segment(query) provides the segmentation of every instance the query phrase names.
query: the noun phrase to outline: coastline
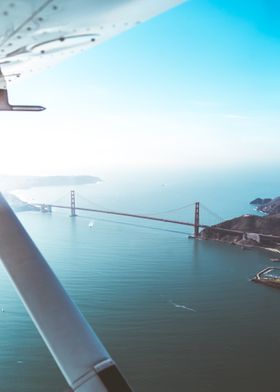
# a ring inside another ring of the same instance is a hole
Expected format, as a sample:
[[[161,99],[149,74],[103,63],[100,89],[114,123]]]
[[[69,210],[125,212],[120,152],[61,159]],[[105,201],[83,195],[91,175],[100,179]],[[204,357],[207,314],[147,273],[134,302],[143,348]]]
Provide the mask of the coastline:
[[[27,190],[33,188],[53,187],[58,186],[71,186],[95,184],[102,182],[102,181],[99,177],[83,175],[78,176],[38,176],[34,177],[30,176],[0,176],[0,184],[2,185],[3,193],[11,207],[15,212],[36,211],[40,210],[39,208],[34,206],[21,198],[18,194],[18,192]]]
[[[239,246],[243,249],[248,249],[257,248],[278,254],[280,254],[280,214],[260,217],[260,216],[246,214],[220,223],[217,225],[207,227],[202,230],[199,235],[199,238],[203,240],[212,240]]]

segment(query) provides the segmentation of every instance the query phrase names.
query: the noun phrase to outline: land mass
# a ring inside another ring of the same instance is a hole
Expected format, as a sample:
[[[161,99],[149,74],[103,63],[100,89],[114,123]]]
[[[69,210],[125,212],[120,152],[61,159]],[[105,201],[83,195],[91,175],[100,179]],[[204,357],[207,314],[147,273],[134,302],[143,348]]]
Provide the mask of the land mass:
[[[279,214],[280,212],[280,197],[275,197],[277,198],[272,199],[269,201],[258,206],[257,209],[257,210],[267,214],[270,215]]]
[[[280,214],[269,215],[262,217],[248,214],[229,220],[225,221],[217,225],[211,226],[202,230],[200,234],[200,239],[211,240],[215,240],[245,247],[255,247],[255,246],[273,249],[275,251],[280,251]]]
[[[22,200],[10,192],[14,190],[24,189],[28,189],[33,187],[58,186],[72,186],[79,185],[94,184],[102,180],[98,177],[86,175],[72,176],[12,176],[0,175],[0,188],[4,193],[4,195],[10,205],[14,211],[18,212],[27,211],[34,211],[40,209]]]
[[[273,199],[269,198],[259,198],[259,197],[255,199],[250,202],[251,205],[255,205],[260,206],[264,205],[268,203]]]
[[[101,181],[102,180],[98,177],[88,175],[68,176],[14,176],[0,175],[0,189],[3,191],[9,191],[19,189],[28,189],[33,187],[54,186],[67,186],[78,185],[93,184]]]
[[[28,203],[23,201],[16,196],[10,193],[6,193],[5,191],[4,196],[11,207],[15,212],[32,211],[39,211],[40,209]]]

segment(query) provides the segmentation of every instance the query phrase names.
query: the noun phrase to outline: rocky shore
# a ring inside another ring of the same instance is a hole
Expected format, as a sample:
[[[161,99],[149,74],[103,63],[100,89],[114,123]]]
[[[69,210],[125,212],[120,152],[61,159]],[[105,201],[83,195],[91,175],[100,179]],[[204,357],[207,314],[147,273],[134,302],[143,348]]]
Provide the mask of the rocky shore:
[[[255,205],[257,209],[257,210],[269,215],[279,214],[280,212],[280,197],[276,197],[272,199],[270,198],[263,198],[263,199],[259,197],[250,202],[251,205]]]
[[[280,252],[280,214],[270,215],[262,217],[254,215],[247,214],[236,218],[222,222],[222,223],[203,229],[200,234],[200,238],[206,240],[214,240],[241,246],[246,248],[255,247],[269,248],[271,251]]]

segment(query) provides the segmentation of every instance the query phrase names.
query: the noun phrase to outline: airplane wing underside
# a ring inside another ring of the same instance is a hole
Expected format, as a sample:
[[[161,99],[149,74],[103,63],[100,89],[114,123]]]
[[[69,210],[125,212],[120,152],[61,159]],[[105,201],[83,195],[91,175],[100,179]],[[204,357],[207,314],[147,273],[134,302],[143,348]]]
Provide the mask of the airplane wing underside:
[[[67,57],[92,47],[162,12],[183,2],[182,0],[59,0],[0,0],[0,89],[6,89],[10,83],[51,66]]]
[[[13,82],[50,66],[67,57],[96,45],[184,1],[182,0],[0,0],[0,110],[43,110],[41,106],[13,106],[8,103],[7,85]],[[0,256],[24,304],[66,379],[71,391],[82,392],[131,391],[131,389],[104,347],[70,299],[42,256],[2,196],[0,194]]]

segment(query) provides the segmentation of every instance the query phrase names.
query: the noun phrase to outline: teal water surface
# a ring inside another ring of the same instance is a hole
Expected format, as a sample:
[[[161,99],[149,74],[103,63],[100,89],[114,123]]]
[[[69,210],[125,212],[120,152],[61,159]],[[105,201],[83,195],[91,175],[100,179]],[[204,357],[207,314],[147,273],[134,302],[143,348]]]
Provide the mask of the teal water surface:
[[[258,270],[271,264],[268,254],[261,250],[245,251],[233,246],[212,242],[195,241],[187,238],[191,230],[183,227],[89,214],[72,219],[65,213],[57,211],[51,215],[32,212],[17,214],[71,296],[104,343],[135,390],[145,392],[184,392],[261,391],[265,390],[278,391],[279,307],[280,291],[254,284],[248,281]],[[228,173],[211,178],[207,175],[194,178],[185,173],[145,177],[109,178],[99,184],[79,187],[75,190],[82,196],[77,202],[86,204],[85,198],[105,207],[139,213],[161,212],[199,200],[209,208],[225,218],[252,211],[247,202],[258,196],[277,196],[278,183],[274,176],[261,178],[258,172],[235,175]],[[35,392],[65,391],[66,384],[16,294],[1,264],[0,271],[0,356],[1,392]],[[52,201],[69,192],[69,188],[56,187],[18,191],[22,198]],[[170,217],[193,220],[193,209],[176,211]],[[202,211],[202,218],[210,224],[214,218]],[[94,228],[88,227],[93,219]]]

